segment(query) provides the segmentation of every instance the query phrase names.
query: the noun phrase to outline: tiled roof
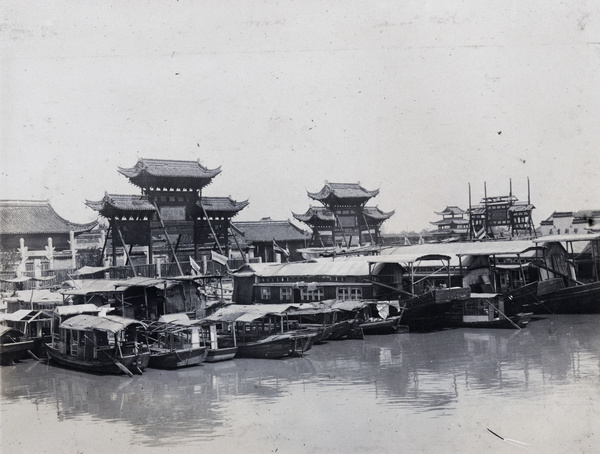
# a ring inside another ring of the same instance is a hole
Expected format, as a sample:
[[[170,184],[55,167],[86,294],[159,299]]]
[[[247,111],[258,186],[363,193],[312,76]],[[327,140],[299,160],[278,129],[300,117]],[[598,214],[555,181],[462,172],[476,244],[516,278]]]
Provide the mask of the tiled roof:
[[[324,207],[315,207],[311,206],[305,214],[300,214],[292,213],[295,218],[303,222],[311,223],[315,221],[328,222],[335,223],[335,217],[332,212],[332,211]],[[383,212],[377,207],[364,207],[364,214],[367,219],[378,221],[383,221],[390,218],[391,216],[395,214],[395,211],[389,212]]]
[[[78,233],[88,231],[97,225],[97,221],[85,224],[74,223],[66,220],[56,213],[47,200],[40,201],[8,200],[0,200],[0,234],[45,234],[68,233],[71,231]]]
[[[335,223],[335,218],[332,212],[328,209],[324,207],[316,207],[310,206],[307,212],[303,214],[292,213],[295,218],[303,222],[319,221],[324,222],[322,221],[328,222]]]
[[[110,194],[106,193],[103,199],[99,201],[87,201],[85,202],[87,206],[101,213],[104,213],[111,210],[120,211],[133,211],[154,212],[155,208],[153,204],[149,202],[148,197],[143,195],[132,195]]]
[[[164,188],[199,189],[209,184],[211,180],[221,172],[220,167],[216,169],[208,169],[201,165],[199,161],[184,161],[140,158],[134,167],[130,168],[123,168],[119,167],[118,171],[125,176],[130,179],[133,184],[143,188]]]
[[[453,225],[451,224],[458,225],[466,225],[469,223],[469,219],[454,218],[447,218],[449,219],[444,219],[432,222],[430,222],[430,224],[435,225]]]
[[[307,239],[311,236],[297,227],[287,220],[283,221],[275,221],[268,218],[258,221],[246,221],[234,223],[235,228],[242,232],[246,242],[271,242],[274,238],[277,242],[282,241],[294,241]]]
[[[363,211],[365,216],[366,217],[372,220],[381,221],[388,219],[395,214],[395,211],[387,212],[383,212],[377,207],[364,207]]]
[[[314,193],[308,192],[308,196],[313,199],[321,201],[334,198],[339,199],[356,199],[365,201],[379,194],[379,190],[370,191],[365,189],[358,183],[331,183],[327,182],[323,188],[318,192]]]
[[[522,205],[515,205],[511,206],[508,210],[510,212],[527,212],[532,210],[536,207],[530,204],[524,204]]]
[[[201,205],[207,212],[232,212],[236,213],[240,211],[244,208],[249,205],[248,201],[237,202],[229,197],[202,197],[201,201],[196,204],[198,205],[201,203]]]
[[[456,206],[447,206],[443,211],[439,212],[435,212],[435,214],[440,215],[444,215],[451,214],[455,215],[456,214],[464,214],[467,212]]]

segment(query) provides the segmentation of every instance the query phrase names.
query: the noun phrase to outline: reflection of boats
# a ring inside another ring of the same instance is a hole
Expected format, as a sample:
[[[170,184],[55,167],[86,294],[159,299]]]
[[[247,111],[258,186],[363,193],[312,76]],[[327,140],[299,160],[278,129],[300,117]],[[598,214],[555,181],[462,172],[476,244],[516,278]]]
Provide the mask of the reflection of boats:
[[[159,320],[148,324],[147,330],[150,352],[149,366],[162,369],[170,369],[201,364],[205,360],[207,353],[202,327],[195,322],[190,320],[187,314],[170,314],[161,316]]]
[[[29,351],[34,347],[35,340],[31,339],[27,339],[24,333],[16,329],[5,326],[0,326],[0,364],[9,365],[19,361]]]
[[[144,334],[146,326],[138,321],[117,316],[77,315],[66,320],[60,324],[58,333],[53,333],[53,342],[47,345],[47,352],[51,359],[64,366],[100,373],[125,373],[131,377],[133,372],[141,373],[148,365],[150,353]]]
[[[532,316],[532,312],[526,313],[521,313],[510,316],[507,316],[504,311],[504,298],[502,294],[486,293],[471,293],[470,297],[466,299],[454,302],[448,319],[449,326],[459,327],[486,328],[498,328],[519,329],[527,326]]]

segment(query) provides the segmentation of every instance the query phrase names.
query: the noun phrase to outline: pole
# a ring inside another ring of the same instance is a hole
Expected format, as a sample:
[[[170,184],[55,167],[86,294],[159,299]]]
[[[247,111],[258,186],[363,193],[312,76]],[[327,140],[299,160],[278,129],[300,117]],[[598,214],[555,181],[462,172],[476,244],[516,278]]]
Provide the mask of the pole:
[[[136,274],[135,268],[130,258],[129,253],[128,253],[126,244],[125,243],[122,234],[116,220],[114,218],[115,228],[119,236],[121,242],[128,262],[133,272],[133,275],[135,278]]]
[[[155,207],[157,216],[159,220],[165,235],[165,237],[173,255],[173,257],[177,265],[180,275],[184,275],[180,264],[176,255],[176,252],[170,240],[164,223],[160,214],[160,211],[157,205],[155,200],[153,203]]]
[[[200,202],[200,206],[203,212],[216,243],[219,250],[220,254],[224,254],[220,244],[217,236],[214,230],[207,213],[205,209]]]

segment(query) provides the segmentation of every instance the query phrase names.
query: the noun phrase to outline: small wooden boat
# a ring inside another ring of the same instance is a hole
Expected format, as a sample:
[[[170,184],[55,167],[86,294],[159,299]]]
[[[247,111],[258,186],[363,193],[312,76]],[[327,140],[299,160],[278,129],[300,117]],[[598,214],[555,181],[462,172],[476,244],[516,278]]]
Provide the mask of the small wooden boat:
[[[526,327],[531,319],[533,313],[520,313],[510,316],[504,314],[504,306],[503,295],[490,293],[471,293],[467,300],[457,302],[452,306],[452,310],[448,315],[448,326],[453,327],[488,328],[513,329],[520,329]]]
[[[379,318],[368,319],[360,324],[364,335],[389,334],[408,332],[408,326],[400,324],[401,320],[401,316],[393,316],[385,319]]]
[[[53,342],[47,345],[47,353],[52,360],[64,366],[98,373],[117,374],[124,373],[132,377],[134,373],[142,373],[149,363],[150,353],[145,335],[146,325],[136,320],[115,316],[76,315],[64,321],[60,324],[58,333],[53,333]]]
[[[297,306],[291,305],[237,305],[233,304],[219,310],[202,321],[202,323],[218,325],[222,328],[218,334],[218,348],[228,348],[237,347],[236,357],[263,358],[282,358],[294,356],[301,356],[306,352],[311,349],[318,332],[314,330],[299,328],[297,323],[287,318],[287,311]]]
[[[235,357],[238,349],[237,348],[234,336],[230,336],[222,333],[225,329],[232,333],[231,324],[210,322],[202,320],[198,322],[203,326],[204,332],[208,334],[208,344],[207,353],[205,361],[211,363],[229,360]],[[222,335],[219,335],[219,331],[221,331]],[[226,341],[231,338],[231,342]]]
[[[46,310],[32,310],[23,309],[7,314],[1,314],[0,324],[20,330],[25,336],[23,340],[33,340],[34,344],[30,351],[30,356],[37,357],[46,355],[45,346],[51,339],[52,316],[50,311]]]
[[[172,369],[200,364],[205,361],[207,354],[207,349],[202,327],[194,321],[190,320],[187,314],[170,314],[161,317],[158,321],[148,323],[147,330],[148,343],[150,351],[149,367],[164,369]]]
[[[238,342],[238,346],[237,357],[275,359],[296,356],[301,356],[312,347],[316,333],[306,333],[288,332],[286,333],[274,334],[255,341],[242,342]]]
[[[0,326],[0,364],[5,365],[11,365],[20,360],[34,347],[35,341],[32,339],[27,339],[25,334],[21,331],[17,329],[5,326]]]

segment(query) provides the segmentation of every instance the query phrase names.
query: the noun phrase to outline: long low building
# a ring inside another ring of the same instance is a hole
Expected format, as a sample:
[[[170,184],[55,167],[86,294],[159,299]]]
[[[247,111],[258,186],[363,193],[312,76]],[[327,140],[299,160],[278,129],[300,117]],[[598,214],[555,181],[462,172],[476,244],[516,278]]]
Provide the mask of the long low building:
[[[377,256],[357,256],[322,258],[301,262],[281,264],[247,264],[233,273],[234,283],[233,301],[240,304],[261,303],[298,303],[324,300],[389,299],[398,298],[401,294],[418,295],[434,287],[469,287],[475,291],[508,292],[532,282],[563,278],[566,284],[577,281],[573,264],[569,262],[566,248],[559,242],[546,237],[546,240],[527,240],[413,245],[386,249]],[[596,236],[591,235],[582,239],[596,240]]]

